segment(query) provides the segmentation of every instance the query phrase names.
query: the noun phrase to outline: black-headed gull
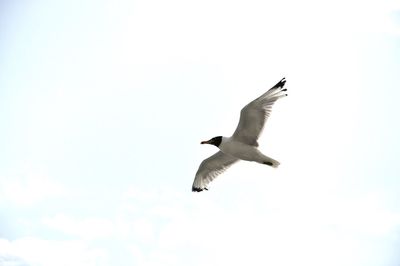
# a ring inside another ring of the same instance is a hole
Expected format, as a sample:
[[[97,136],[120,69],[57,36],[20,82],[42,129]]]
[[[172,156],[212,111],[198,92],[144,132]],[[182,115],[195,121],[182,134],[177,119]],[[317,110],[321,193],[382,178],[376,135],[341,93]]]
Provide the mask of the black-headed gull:
[[[235,131],[231,137],[218,136],[206,141],[202,141],[201,144],[209,144],[214,145],[219,148],[218,152],[203,161],[200,165],[195,177],[192,187],[192,191],[199,192],[207,189],[207,185],[230,166],[239,160],[252,161],[270,166],[275,168],[279,166],[279,162],[261,153],[258,149],[258,145],[257,141],[263,129],[265,123],[271,112],[272,105],[280,98],[288,95],[284,92],[288,90],[284,86],[286,82],[284,78],[265,93],[245,106],[241,111],[239,123]]]

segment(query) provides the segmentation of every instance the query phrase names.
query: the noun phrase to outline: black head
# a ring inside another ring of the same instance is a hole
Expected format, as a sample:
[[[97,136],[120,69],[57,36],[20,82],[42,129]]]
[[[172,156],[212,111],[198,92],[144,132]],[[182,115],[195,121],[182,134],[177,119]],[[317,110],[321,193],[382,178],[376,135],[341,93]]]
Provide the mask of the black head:
[[[215,137],[207,141],[202,141],[201,144],[207,144],[216,145],[214,146],[219,147],[220,143],[221,145],[222,140],[222,136],[218,136],[216,137]]]

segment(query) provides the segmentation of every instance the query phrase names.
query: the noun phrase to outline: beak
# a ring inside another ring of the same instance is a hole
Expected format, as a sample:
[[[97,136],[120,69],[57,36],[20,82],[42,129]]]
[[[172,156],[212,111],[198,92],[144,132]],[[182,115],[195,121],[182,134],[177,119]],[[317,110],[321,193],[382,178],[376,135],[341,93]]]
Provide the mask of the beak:
[[[201,141],[200,145],[201,144],[209,144],[209,141]]]

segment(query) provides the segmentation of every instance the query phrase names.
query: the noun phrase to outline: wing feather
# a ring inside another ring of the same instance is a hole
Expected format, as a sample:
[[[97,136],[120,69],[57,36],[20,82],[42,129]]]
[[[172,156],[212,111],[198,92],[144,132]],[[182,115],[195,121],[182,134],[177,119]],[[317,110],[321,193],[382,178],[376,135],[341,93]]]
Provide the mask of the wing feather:
[[[233,164],[239,160],[229,155],[227,155],[220,151],[219,151],[203,161],[200,165],[195,177],[192,187],[192,191],[199,192],[203,190],[207,190],[207,185],[212,181],[220,174]]]
[[[257,141],[264,127],[266,121],[270,115],[273,104],[280,98],[288,95],[284,92],[287,90],[283,88],[286,82],[285,78],[284,78],[265,93],[242,108],[240,115],[239,123],[232,137],[237,140],[250,145],[258,146]]]

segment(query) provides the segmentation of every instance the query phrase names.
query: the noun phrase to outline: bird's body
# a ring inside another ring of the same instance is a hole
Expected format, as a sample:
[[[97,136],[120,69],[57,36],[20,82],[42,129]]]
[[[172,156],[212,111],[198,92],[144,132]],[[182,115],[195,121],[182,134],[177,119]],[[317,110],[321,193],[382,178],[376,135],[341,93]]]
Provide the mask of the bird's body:
[[[268,164],[269,161],[272,165],[272,166],[277,167],[280,163],[268,157],[260,152],[256,146],[247,144],[236,140],[232,137],[228,138],[223,136],[219,149],[224,153],[232,156],[241,160],[257,162],[263,164]]]
[[[218,152],[203,161],[200,165],[193,183],[192,190],[198,192],[207,189],[207,185],[216,177],[230,166],[240,160],[253,161],[261,164],[265,164],[275,168],[279,166],[279,162],[265,155],[259,151],[257,141],[263,129],[266,120],[269,116],[272,106],[276,100],[287,95],[284,88],[286,81],[284,77],[282,80],[265,93],[245,106],[241,111],[239,123],[235,131],[231,137],[218,136],[206,141],[201,142],[201,144],[209,144],[214,145],[219,148]]]

